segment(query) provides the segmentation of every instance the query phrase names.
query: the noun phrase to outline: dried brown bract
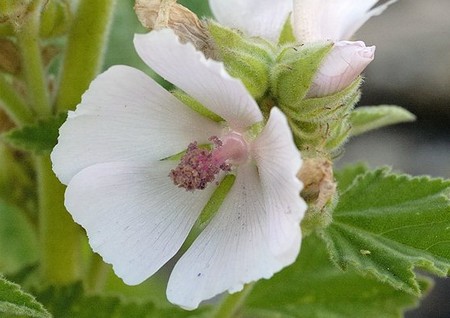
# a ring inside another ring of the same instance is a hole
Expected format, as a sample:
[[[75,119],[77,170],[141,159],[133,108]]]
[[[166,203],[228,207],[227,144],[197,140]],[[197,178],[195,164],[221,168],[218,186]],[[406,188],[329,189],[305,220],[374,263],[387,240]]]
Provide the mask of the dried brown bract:
[[[177,3],[176,0],[136,0],[135,7],[135,11],[139,20],[144,27],[154,30],[169,28],[175,32],[183,43],[191,42],[196,48],[204,53],[206,57],[215,58],[215,51],[213,42],[205,25],[202,21],[198,19],[197,15],[185,7]]]
[[[302,167],[297,176],[304,184],[304,188],[301,194],[304,199],[316,209],[320,211],[332,200],[336,191],[336,182],[334,181],[332,165],[331,161],[321,158],[310,158],[304,160]]]

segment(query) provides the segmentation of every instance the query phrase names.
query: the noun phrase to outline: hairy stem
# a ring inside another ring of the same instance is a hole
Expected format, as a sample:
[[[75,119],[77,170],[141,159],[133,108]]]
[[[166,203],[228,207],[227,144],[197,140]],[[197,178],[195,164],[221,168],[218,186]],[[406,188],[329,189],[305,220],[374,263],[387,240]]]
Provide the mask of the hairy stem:
[[[82,93],[86,90],[93,79],[100,70],[103,62],[104,51],[114,10],[115,0],[80,0],[77,13],[70,33],[64,61],[56,103],[57,109],[62,111],[74,109],[76,105],[80,102]]]
[[[81,269],[81,253],[80,230],[64,207],[64,196],[65,186],[61,184],[52,171],[50,158],[47,156],[41,156],[36,158],[36,165],[38,176],[39,202],[39,223],[41,251],[41,278],[45,282],[62,285],[70,283],[80,279]]]
[[[29,9],[29,13],[18,27],[16,32],[17,40],[22,56],[22,69],[23,67],[25,81],[27,85],[27,91],[29,95],[30,105],[40,116],[46,116],[51,114],[51,108],[42,58],[40,46],[39,35],[40,15],[41,1],[34,1]]]

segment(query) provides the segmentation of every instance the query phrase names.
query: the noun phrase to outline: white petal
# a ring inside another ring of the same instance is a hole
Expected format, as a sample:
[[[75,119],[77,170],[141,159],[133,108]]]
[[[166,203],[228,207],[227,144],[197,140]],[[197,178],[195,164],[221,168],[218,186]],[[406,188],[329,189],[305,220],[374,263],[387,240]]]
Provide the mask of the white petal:
[[[291,131],[285,116],[278,108],[272,108],[269,119],[264,129],[252,145],[253,156],[255,159],[260,177],[266,209],[270,219],[270,245],[275,255],[283,256],[285,264],[289,264],[294,261],[298,253],[300,234],[299,222],[303,217],[307,207],[300,195],[303,185],[296,176],[302,165],[300,154],[294,143]]]
[[[326,96],[340,91],[350,85],[362,72],[374,58],[375,46],[368,47],[361,41],[351,42],[353,41],[341,41],[336,43],[331,51],[322,63],[316,74],[312,84],[307,94],[307,98]]]
[[[226,72],[222,63],[204,57],[203,53],[197,51],[191,43],[184,44],[180,43],[178,38],[169,28],[144,34],[136,35],[134,40],[136,49],[141,58],[155,71],[164,78],[194,98],[206,107],[226,120],[229,126],[238,131],[243,131],[251,125],[262,120],[262,115],[257,105],[240,80],[232,77]]]
[[[60,129],[60,134],[57,145],[52,153],[53,169],[62,182],[67,184],[74,175],[88,166],[98,163],[124,160],[138,162],[144,162],[161,159],[179,152],[186,148],[189,143],[195,140],[204,144],[210,136],[220,134],[220,125],[202,116],[188,108],[160,86],[152,79],[140,71],[126,66],[115,66],[97,77],[83,96],[81,104],[77,108],[75,112],[71,112],[67,120]]]
[[[327,0],[294,0],[294,8],[293,15],[294,31],[299,42],[311,42],[323,40],[328,40],[337,41],[350,39],[353,35],[366,21],[372,17],[380,14],[391,4],[398,0],[392,0],[373,8],[380,0],[337,0],[333,1]]]
[[[176,265],[170,277],[167,292],[168,300],[187,309],[194,309],[202,301],[225,291],[234,292],[241,290],[244,284],[263,278],[268,278],[294,261],[299,251],[301,235],[299,223],[306,207],[299,195],[301,185],[295,176],[300,166],[300,156],[293,143],[291,134],[285,118],[279,111],[274,110],[267,126],[256,142],[254,150],[258,167],[252,164],[239,166],[235,183],[215,216]]]
[[[227,26],[238,29],[251,36],[259,36],[275,42],[279,37],[283,26],[287,19],[290,12],[292,12],[292,0],[239,0],[209,0],[210,7],[218,22]]]
[[[92,249],[101,255],[106,263],[112,263],[115,273],[130,285],[138,284],[153,274],[178,251],[210,196],[213,187],[193,193],[176,187],[168,176],[170,170],[177,164],[172,161],[153,162],[145,166],[132,165],[116,162],[94,165],[83,170],[72,179],[67,188],[65,203],[74,220],[86,229]]]

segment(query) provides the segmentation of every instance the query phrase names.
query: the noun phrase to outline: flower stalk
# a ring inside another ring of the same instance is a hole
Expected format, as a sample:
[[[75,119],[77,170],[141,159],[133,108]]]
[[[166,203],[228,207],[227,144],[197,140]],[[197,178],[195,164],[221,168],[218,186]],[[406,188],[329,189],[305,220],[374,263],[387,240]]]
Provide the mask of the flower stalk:
[[[57,110],[62,111],[73,109],[80,102],[82,93],[87,89],[90,83],[100,70],[103,62],[103,57],[116,1],[112,0],[101,0],[97,1],[81,0],[69,35],[65,58],[63,64],[59,90],[56,101]]]
[[[22,20],[16,31],[17,40],[22,56],[22,65],[24,72],[24,76],[28,91],[30,104],[33,109],[41,116],[45,116],[51,114],[51,109],[46,81],[44,68],[42,60],[39,38],[40,12],[42,1],[34,1],[29,8],[29,12]]]
[[[41,278],[44,282],[62,285],[77,281],[81,276],[81,257],[80,232],[78,227],[67,212],[64,206],[64,196],[65,186],[61,184],[52,171],[51,162],[48,156],[36,157],[36,166],[38,177],[40,223],[39,227],[41,250]]]

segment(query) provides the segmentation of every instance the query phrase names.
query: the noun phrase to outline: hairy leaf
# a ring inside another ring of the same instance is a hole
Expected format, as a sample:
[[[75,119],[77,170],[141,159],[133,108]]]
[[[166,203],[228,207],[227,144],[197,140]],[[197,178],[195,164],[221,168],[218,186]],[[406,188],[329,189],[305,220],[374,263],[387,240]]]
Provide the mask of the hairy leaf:
[[[379,169],[358,176],[351,185],[341,195],[333,215],[333,221],[330,226],[321,232],[321,236],[326,242],[333,261],[342,269],[355,269],[361,273],[368,274],[396,288],[415,295],[420,295],[422,290],[414,271],[416,267],[441,276],[449,275],[450,268],[450,181],[425,177],[415,177],[393,174],[387,169]],[[346,175],[341,175],[342,180],[346,179]],[[343,184],[350,184],[347,180]]]
[[[36,301],[34,297],[29,294],[22,291],[18,285],[6,280],[0,276],[0,313],[3,313],[13,315],[22,315],[27,317],[46,318],[51,316],[44,308],[40,303]]]
[[[244,310],[244,317],[252,317],[267,318],[271,317],[288,318],[376,318],[380,317],[387,318],[397,318],[402,317],[402,313],[405,309],[417,305],[416,297],[395,289],[388,285],[369,278],[362,277],[352,270],[344,272],[332,265],[328,257],[324,243],[313,234],[303,240],[300,256],[294,264],[276,275],[268,281],[261,281],[256,284],[248,299]],[[427,281],[421,280],[422,288],[426,289],[429,285]]]
[[[352,125],[351,135],[358,135],[368,131],[386,126],[404,122],[409,122],[414,121],[416,117],[411,113],[402,107],[390,105],[382,105],[378,106],[368,106],[356,108],[351,114],[350,120]]]
[[[33,124],[25,126],[21,128],[16,128],[11,130],[2,136],[9,144],[19,149],[33,152],[37,154],[45,154],[50,152],[56,144],[57,142],[59,128],[65,120],[68,114],[60,114],[60,115],[48,118],[44,120],[40,120]]]

